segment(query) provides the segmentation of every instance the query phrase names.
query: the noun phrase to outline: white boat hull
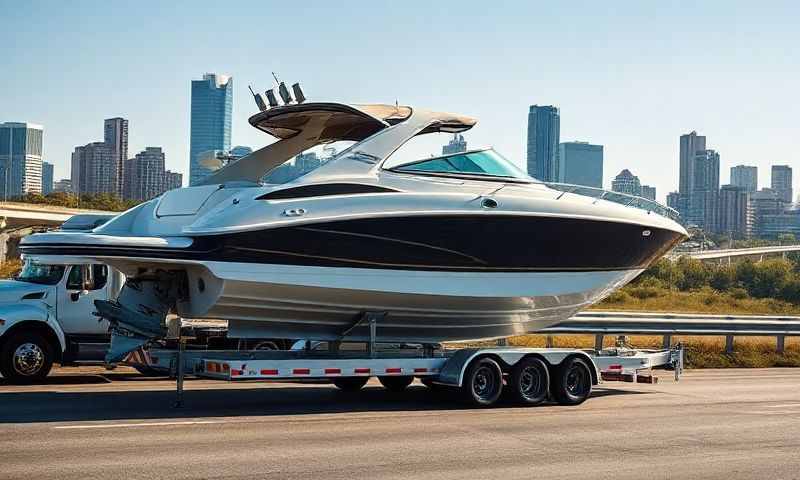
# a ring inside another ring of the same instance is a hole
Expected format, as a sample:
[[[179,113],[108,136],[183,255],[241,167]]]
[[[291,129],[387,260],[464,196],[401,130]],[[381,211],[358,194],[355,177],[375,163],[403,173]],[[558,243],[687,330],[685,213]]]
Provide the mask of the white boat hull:
[[[369,331],[366,324],[355,325],[365,312],[385,313],[377,325],[380,340],[434,342],[503,337],[528,333],[558,323],[599,300],[635,277],[642,270],[579,272],[519,272],[515,273],[445,272],[316,267],[217,262],[202,262],[188,268],[191,301],[179,305],[179,314],[189,318],[228,318],[231,335],[245,337],[303,338],[325,340],[339,339],[346,331],[349,340],[368,340]]]

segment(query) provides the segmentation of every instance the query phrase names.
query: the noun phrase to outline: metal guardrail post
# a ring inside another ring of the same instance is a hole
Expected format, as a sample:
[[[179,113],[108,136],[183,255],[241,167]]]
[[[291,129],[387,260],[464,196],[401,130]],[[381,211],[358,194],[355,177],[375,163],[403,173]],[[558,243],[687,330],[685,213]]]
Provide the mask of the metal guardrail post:
[[[554,339],[553,335],[547,335],[545,341],[546,342],[545,347],[548,348],[553,348],[554,346]]]
[[[671,348],[672,340],[672,336],[669,334],[664,334],[663,337],[662,344],[662,348],[667,349]]]
[[[508,341],[507,338],[496,339],[496,346],[506,346],[508,345]]]
[[[726,342],[725,353],[730,354],[734,353],[734,335],[726,335]]]
[[[603,349],[603,345],[604,335],[600,334],[596,334],[598,335],[595,335],[595,350],[599,352]]]
[[[778,335],[776,338],[776,353],[781,354],[785,353],[785,336],[783,335]]]

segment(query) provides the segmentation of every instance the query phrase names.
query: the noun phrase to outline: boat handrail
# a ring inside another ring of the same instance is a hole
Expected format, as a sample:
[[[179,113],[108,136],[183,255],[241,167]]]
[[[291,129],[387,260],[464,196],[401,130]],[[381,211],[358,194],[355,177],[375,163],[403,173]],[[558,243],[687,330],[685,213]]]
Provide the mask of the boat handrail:
[[[624,193],[610,191],[595,187],[561,183],[549,182],[543,182],[546,186],[562,192],[556,199],[559,199],[568,193],[573,193],[594,198],[597,200],[604,200],[635,208],[652,212],[680,223],[681,219],[680,214],[673,208],[663,205],[656,201],[641,197]]]

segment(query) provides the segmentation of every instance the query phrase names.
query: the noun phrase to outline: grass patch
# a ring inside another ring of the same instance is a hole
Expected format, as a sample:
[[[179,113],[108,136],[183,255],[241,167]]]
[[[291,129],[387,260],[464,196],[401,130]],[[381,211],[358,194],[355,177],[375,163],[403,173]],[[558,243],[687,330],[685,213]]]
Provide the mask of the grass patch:
[[[733,289],[727,292],[719,292],[709,287],[705,287],[689,292],[656,287],[638,286],[630,286],[613,293],[603,301],[591,307],[592,310],[631,311],[716,314],[735,315],[800,315],[800,305],[790,303],[772,298],[752,298],[741,289]]]

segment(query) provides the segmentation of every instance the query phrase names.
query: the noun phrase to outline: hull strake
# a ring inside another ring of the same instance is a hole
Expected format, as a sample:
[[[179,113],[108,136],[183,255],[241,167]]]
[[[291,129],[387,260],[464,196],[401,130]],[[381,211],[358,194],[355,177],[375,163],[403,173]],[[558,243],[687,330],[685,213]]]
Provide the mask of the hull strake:
[[[23,253],[46,255],[72,255],[174,259],[291,265],[434,271],[543,271],[592,271],[641,269],[664,254],[682,239],[682,234],[671,230],[645,227],[633,224],[571,218],[525,217],[500,215],[450,216],[444,215],[359,219],[249,232],[195,237],[193,245],[187,249],[74,244],[23,244]]]

